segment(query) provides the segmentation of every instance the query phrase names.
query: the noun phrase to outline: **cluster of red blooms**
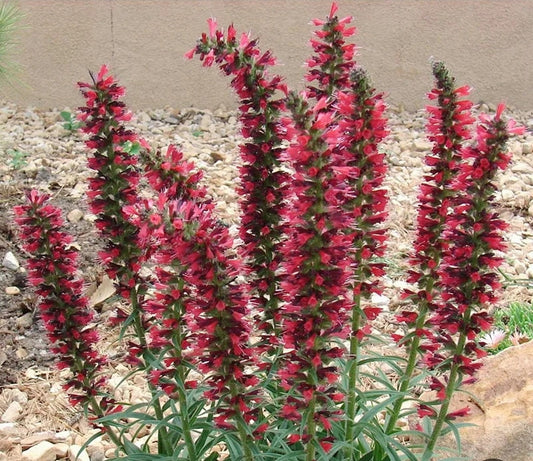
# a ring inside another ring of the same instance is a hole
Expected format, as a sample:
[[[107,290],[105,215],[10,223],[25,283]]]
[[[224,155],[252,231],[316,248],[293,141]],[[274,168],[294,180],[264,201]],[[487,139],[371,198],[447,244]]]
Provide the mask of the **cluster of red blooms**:
[[[218,222],[212,215],[210,206],[189,201],[172,201],[167,203],[159,202],[160,207],[155,210],[157,216],[163,215],[164,219],[158,231],[153,221],[151,227],[159,235],[163,250],[155,253],[155,260],[163,266],[178,262],[183,269],[178,276],[186,286],[186,290],[178,284],[170,285],[165,293],[182,304],[183,316],[187,322],[187,335],[179,346],[186,349],[186,359],[207,376],[204,383],[211,388],[205,394],[210,400],[219,401],[215,423],[221,427],[232,427],[232,421],[237,413],[249,422],[256,417],[248,402],[250,389],[258,380],[246,370],[252,363],[253,353],[249,346],[248,299],[241,285],[233,281],[242,271],[239,260],[228,254],[233,242],[226,227]],[[164,341],[166,334],[175,335],[177,319],[168,316],[163,322],[168,330],[152,330],[151,340]],[[173,371],[170,366],[165,373]],[[148,307],[153,310],[155,303]],[[168,367],[171,359],[165,362]]]
[[[388,134],[384,115],[385,105],[382,100],[383,95],[375,93],[364,71],[357,66],[354,59],[356,48],[354,44],[347,44],[344,39],[355,34],[355,27],[351,27],[351,16],[340,19],[336,16],[337,6],[335,2],[326,21],[315,19],[312,24],[322,27],[315,32],[316,39],[310,40],[314,53],[307,63],[309,69],[305,77],[310,83],[307,87],[306,95],[317,100],[316,111],[329,112],[332,120],[325,136],[332,153],[331,158],[337,189],[344,197],[338,196],[345,212],[353,218],[352,226],[346,231],[351,233],[353,245],[351,253],[354,263],[354,296],[369,296],[373,292],[379,292],[379,286],[371,281],[372,276],[383,276],[383,264],[375,261],[377,257],[383,256],[385,239],[384,230],[376,228],[386,217],[387,193],[382,187],[386,171],[383,154],[378,152],[378,145]],[[379,312],[379,308],[367,306],[362,314],[369,319],[375,318]],[[351,333],[361,337],[370,331],[370,325],[365,326]]]
[[[89,180],[89,190],[87,194],[91,211],[98,217],[94,223],[106,240],[106,249],[99,254],[110,278],[118,281],[120,292],[125,298],[129,298],[130,290],[136,285],[136,275],[139,271],[141,254],[137,242],[137,229],[124,218],[121,208],[135,203],[138,199],[137,190],[139,175],[137,168],[137,157],[128,151],[126,146],[144,142],[133,133],[125,128],[124,123],[130,120],[132,115],[126,108],[124,103],[119,100],[125,93],[124,88],[118,85],[112,76],[107,75],[108,69],[103,65],[97,75],[91,75],[93,83],[77,83],[86,101],[86,106],[80,108],[79,119],[83,121],[82,131],[90,135],[85,145],[94,153],[88,160],[88,166],[96,172],[96,176]]]
[[[165,350],[164,368],[151,371],[151,382],[171,395],[178,391],[176,377],[185,360],[207,376],[204,382],[209,388],[205,395],[211,400],[219,402],[215,422],[219,427],[230,428],[237,412],[248,423],[257,419],[255,412],[249,405],[250,388],[257,384],[257,378],[249,374],[247,369],[251,364],[253,353],[249,346],[248,299],[243,286],[233,281],[243,270],[238,259],[229,253],[234,244],[226,227],[213,217],[213,203],[206,199],[206,190],[198,184],[202,173],[193,171],[194,164],[184,161],[182,152],[170,145],[162,161],[146,157],[146,173],[153,188],[159,194],[157,199],[143,207],[126,207],[124,211],[128,218],[139,230],[140,242],[146,242],[153,250],[152,257],[158,265],[156,291],[142,307],[154,317],[149,325],[150,350]],[[189,387],[196,387],[197,382],[190,380],[183,383]]]
[[[284,120],[288,138],[293,140],[287,151],[288,160],[295,171],[290,187],[289,204],[285,213],[287,224],[287,238],[282,248],[283,258],[283,274],[282,287],[285,302],[281,308],[283,347],[289,351],[285,354],[285,363],[279,373],[283,387],[294,392],[282,411],[283,418],[299,420],[304,408],[314,405],[314,419],[327,431],[331,426],[332,407],[331,400],[338,401],[344,398],[335,388],[338,378],[337,368],[331,362],[345,353],[343,348],[332,345],[336,339],[347,337],[346,321],[349,304],[346,298],[346,283],[350,276],[350,237],[343,230],[351,224],[340,206],[344,196],[343,190],[337,190],[330,157],[332,152],[324,138],[328,125],[323,118],[331,114],[310,109],[306,101],[291,93],[288,101],[293,117]]]
[[[355,44],[345,42],[345,38],[355,34],[355,27],[348,27],[352,20],[350,16],[339,20],[336,14],[338,7],[334,1],[331,8],[330,13],[326,21],[318,19],[312,21],[315,26],[322,27],[314,32],[316,39],[311,39],[311,45],[315,54],[306,62],[308,68],[306,79],[309,83],[307,87],[307,96],[318,101],[324,98],[330,98],[335,92],[351,87],[349,76],[355,65],[354,57],[356,50]]]
[[[438,366],[440,372],[455,368],[460,376],[472,375],[480,365],[475,359],[486,354],[474,341],[479,331],[489,329],[492,321],[484,309],[496,300],[495,291],[500,287],[495,270],[503,260],[494,253],[504,249],[501,232],[507,226],[491,209],[496,187],[493,181],[496,171],[507,166],[510,157],[505,153],[505,145],[510,133],[522,132],[512,121],[506,125],[501,119],[503,106],[499,107],[494,118],[480,116],[474,145],[464,145],[471,136],[470,126],[474,121],[470,111],[473,103],[459,98],[469,95],[469,87],[455,88],[455,83],[442,63],[435,63],[433,69],[437,84],[428,97],[437,101],[438,107],[429,106],[428,135],[434,146],[431,153],[426,156],[426,164],[431,167],[420,189],[415,247],[410,259],[413,268],[410,272],[409,281],[418,285],[417,292],[407,291],[405,295],[416,302],[419,311],[404,310],[397,318],[409,326],[411,332],[404,338],[395,336],[398,341],[410,341],[409,346],[424,354],[424,363],[431,368]],[[429,385],[440,400],[446,399],[450,388],[456,385],[434,375]],[[436,416],[436,411],[426,405],[420,405],[419,416]],[[448,414],[447,418],[464,415],[469,409],[462,409],[457,412]]]
[[[146,178],[153,189],[158,195],[155,204],[153,200],[140,201],[134,205],[124,207],[123,212],[129,222],[138,228],[138,241],[145,254],[161,264],[155,268],[156,280],[154,284],[154,293],[143,305],[144,314],[152,316],[147,324],[149,341],[148,346],[152,352],[165,353],[165,369],[154,369],[151,373],[151,383],[160,387],[169,395],[176,391],[176,377],[183,362],[183,350],[188,347],[188,333],[185,319],[186,313],[184,303],[190,292],[183,279],[183,266],[180,258],[176,259],[175,251],[165,229],[164,218],[167,214],[165,210],[166,204],[172,201],[192,201],[203,202],[207,208],[206,190],[198,184],[203,174],[199,171],[194,172],[194,165],[184,160],[183,153],[171,144],[165,152],[154,155],[149,151],[141,152]]]
[[[491,320],[483,309],[496,301],[496,290],[501,287],[495,270],[502,262],[502,258],[495,253],[505,249],[502,233],[508,225],[491,209],[497,187],[493,180],[496,172],[507,167],[510,157],[504,148],[510,134],[522,134],[524,129],[515,125],[514,120],[507,123],[500,118],[505,107],[500,104],[493,118],[481,115],[476,134],[476,145],[467,147],[462,151],[463,165],[452,187],[458,193],[453,203],[454,213],[449,216],[443,238],[451,244],[439,267],[439,274],[442,285],[442,304],[429,321],[438,328],[439,334],[436,340],[454,353],[453,362],[460,364],[460,370],[463,374],[470,375],[481,365],[471,359],[472,355],[479,357],[485,354],[474,341],[477,334],[490,328]],[[468,338],[461,351],[452,336],[458,332]]]
[[[240,146],[242,162],[238,190],[240,197],[241,214],[240,237],[243,244],[238,250],[245,261],[250,285],[251,303],[257,324],[262,336],[261,347],[267,352],[275,348],[279,341],[279,290],[278,269],[280,262],[279,246],[282,235],[281,219],[288,175],[280,169],[280,155],[283,151],[282,142],[283,138],[279,122],[280,113],[284,108],[284,100],[279,95],[288,93],[286,87],[279,75],[268,76],[268,68],[276,63],[270,52],[261,53],[255,40],[251,40],[247,34],[242,34],[239,39],[233,26],[229,26],[226,34],[217,28],[216,22],[212,18],[209,22],[209,35],[203,34],[195,49],[187,54],[190,59],[197,53],[206,67],[216,63],[225,74],[232,77],[231,84],[240,100],[240,117],[242,134],[247,140]]]
[[[45,325],[52,347],[52,352],[60,357],[59,368],[69,368],[73,375],[64,387],[69,391],[69,398],[72,404],[86,404],[96,396],[97,390],[103,386],[105,379],[98,375],[106,359],[93,348],[99,337],[93,325],[93,315],[88,306],[88,300],[83,295],[83,281],[77,277],[77,250],[71,246],[72,240],[71,236],[62,230],[63,222],[60,210],[48,203],[48,196],[33,190],[27,194],[27,204],[15,207],[16,221],[19,227],[19,234],[24,243],[24,249],[32,255],[27,262],[29,282],[36,288],[36,292],[41,298],[39,306],[41,317]]]
[[[386,235],[384,229],[378,226],[386,220],[387,191],[382,187],[387,169],[384,160],[384,154],[378,151],[378,145],[388,134],[387,121],[384,115],[385,105],[382,99],[383,95],[375,93],[365,72],[357,67],[350,74],[350,87],[338,95],[338,110],[340,117],[336,127],[330,133],[335,132],[338,140],[334,145],[334,169],[337,179],[346,183],[348,197],[343,206],[345,212],[352,216],[354,221],[349,231],[352,239],[352,255],[355,265],[354,269],[353,292],[354,296],[370,297],[371,293],[380,293],[380,287],[375,278],[384,275],[383,263],[376,260],[384,255]],[[366,306],[361,313],[369,320],[373,320],[380,312],[378,307]],[[370,326],[367,324],[359,330],[351,332],[361,339],[362,335],[370,333]]]
[[[455,80],[442,63],[436,62],[432,67],[437,86],[428,94],[429,99],[437,102],[438,106],[427,106],[429,117],[427,124],[428,139],[433,143],[432,151],[425,156],[425,164],[431,167],[419,189],[418,201],[417,230],[413,251],[409,259],[412,268],[409,272],[408,282],[417,283],[418,289],[415,293],[407,289],[405,295],[416,303],[417,311],[405,310],[397,318],[414,330],[415,335],[420,338],[433,336],[431,327],[426,325],[428,313],[438,308],[440,303],[440,285],[437,270],[450,243],[442,236],[455,193],[452,184],[458,173],[462,162],[461,154],[465,141],[471,137],[469,126],[475,121],[470,112],[472,105],[471,101],[462,98],[470,93],[470,87],[455,87]],[[439,347],[431,342],[421,346],[422,350]],[[398,335],[397,340],[405,340]]]

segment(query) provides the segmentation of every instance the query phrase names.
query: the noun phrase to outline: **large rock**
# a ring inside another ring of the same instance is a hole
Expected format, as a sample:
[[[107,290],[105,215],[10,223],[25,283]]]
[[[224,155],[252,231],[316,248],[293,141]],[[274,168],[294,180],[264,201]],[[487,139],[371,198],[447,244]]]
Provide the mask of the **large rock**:
[[[480,461],[493,458],[505,461],[533,461],[533,340],[519,346],[509,348],[496,355],[484,358],[484,365],[477,374],[478,381],[464,388],[473,395],[475,399],[464,393],[457,393],[452,402],[452,410],[470,406],[471,413],[468,417],[459,418],[457,422],[471,423],[477,426],[461,428],[461,437],[464,453],[474,461]]]
[[[26,450],[22,454],[22,461],[55,461],[57,452],[55,446],[50,442],[46,441],[42,441],[36,445]]]

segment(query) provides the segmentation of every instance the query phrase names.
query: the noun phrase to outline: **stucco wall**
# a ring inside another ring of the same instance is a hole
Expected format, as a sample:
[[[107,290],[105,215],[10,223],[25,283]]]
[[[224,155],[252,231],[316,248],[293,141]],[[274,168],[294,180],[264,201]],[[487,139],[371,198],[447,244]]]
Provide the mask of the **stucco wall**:
[[[97,70],[104,62],[128,89],[127,100],[132,108],[183,107],[217,108],[221,103],[231,108],[236,102],[226,80],[214,69],[203,69],[197,61],[184,61],[183,54],[192,48],[200,34],[207,29],[206,18],[215,17],[224,27],[233,21],[238,31],[250,31],[259,38],[263,48],[272,50],[279,60],[278,72],[286,77],[291,88],[302,88],[303,63],[309,54],[308,42],[313,29],[309,24],[310,18],[327,16],[331,0],[19,0],[19,6],[25,15],[18,33],[18,44],[13,55],[21,68],[16,85],[0,87],[0,98],[21,104],[42,107],[74,107],[82,103],[74,82],[88,79],[87,69]],[[432,83],[429,61],[431,56],[445,61],[460,83],[475,87],[473,99],[496,103],[503,100],[515,108],[533,109],[533,0],[339,0],[339,15],[353,15],[358,31],[356,42],[360,46],[359,61],[369,72],[377,88],[387,94],[390,102],[414,109],[424,107],[425,95]]]

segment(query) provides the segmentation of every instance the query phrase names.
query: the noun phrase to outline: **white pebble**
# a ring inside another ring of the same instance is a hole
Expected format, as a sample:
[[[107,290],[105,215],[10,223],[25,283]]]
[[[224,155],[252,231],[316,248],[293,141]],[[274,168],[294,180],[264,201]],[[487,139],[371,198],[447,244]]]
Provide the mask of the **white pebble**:
[[[7,268],[15,271],[19,269],[20,265],[19,261],[17,259],[14,254],[10,251],[8,251],[5,255],[3,260],[2,265]]]

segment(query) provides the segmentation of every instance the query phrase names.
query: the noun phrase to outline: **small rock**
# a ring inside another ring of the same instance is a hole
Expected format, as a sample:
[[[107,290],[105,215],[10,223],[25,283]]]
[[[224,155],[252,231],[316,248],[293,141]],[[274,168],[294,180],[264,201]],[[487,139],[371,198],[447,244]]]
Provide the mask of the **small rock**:
[[[514,196],[514,192],[510,189],[503,189],[501,192],[502,199],[506,201],[511,200]]]
[[[22,452],[22,461],[56,461],[56,450],[55,445],[48,441],[44,441]]]
[[[15,355],[19,360],[23,360],[27,358],[29,355],[28,351],[24,348],[23,347],[19,347],[16,351]]]
[[[66,443],[61,442],[59,443],[55,443],[54,448],[55,446],[56,453],[56,457],[60,459],[65,459],[68,455],[69,445]]]
[[[26,329],[32,326],[33,322],[33,317],[32,313],[27,313],[17,318],[15,322],[18,329]]]
[[[222,154],[218,152],[211,152],[211,156],[214,162],[219,161],[225,161],[226,159],[226,157]]]
[[[22,410],[22,407],[19,402],[15,401],[12,401],[1,417],[1,420],[5,422],[9,422],[11,423],[15,422],[20,418],[20,414]]]
[[[8,295],[16,295],[20,294],[20,290],[18,287],[14,286],[9,286],[5,288],[5,293]]]
[[[8,251],[5,255],[3,260],[2,265],[7,268],[14,271],[18,270],[20,266],[19,262],[15,256],[12,252]]]
[[[389,310],[390,300],[387,296],[381,295],[376,293],[372,293],[371,296],[371,303],[378,307],[382,308],[383,310],[387,311]]]
[[[517,275],[522,275],[526,273],[527,269],[526,265],[521,261],[519,260],[513,264],[513,266],[515,270]]]
[[[412,144],[412,147],[416,150],[425,152],[431,150],[433,146],[433,144],[427,140],[423,139],[415,139]]]
[[[14,436],[19,435],[20,431],[20,428],[16,423],[12,422],[2,422],[4,423],[0,423],[0,437]]]
[[[67,220],[72,223],[74,223],[78,222],[82,219],[84,215],[82,211],[76,208],[69,212],[67,216]]]
[[[104,446],[100,443],[93,443],[87,447],[87,452],[91,461],[104,461],[105,457],[105,451]]]
[[[44,432],[39,432],[31,435],[22,439],[20,443],[23,448],[28,448],[37,444],[43,441],[49,441],[54,438],[55,433],[51,431],[46,431]]]
[[[212,123],[212,119],[210,115],[206,114],[201,118],[199,125],[199,128],[205,131],[209,131],[209,127],[210,127]]]
[[[89,457],[89,456],[85,450],[81,452],[80,453],[81,447],[82,446],[76,445],[72,445],[68,448],[68,452],[69,460],[72,461],[91,461]]]

